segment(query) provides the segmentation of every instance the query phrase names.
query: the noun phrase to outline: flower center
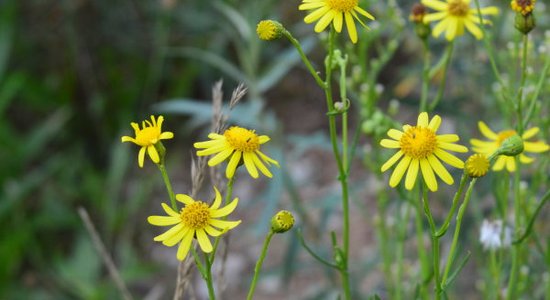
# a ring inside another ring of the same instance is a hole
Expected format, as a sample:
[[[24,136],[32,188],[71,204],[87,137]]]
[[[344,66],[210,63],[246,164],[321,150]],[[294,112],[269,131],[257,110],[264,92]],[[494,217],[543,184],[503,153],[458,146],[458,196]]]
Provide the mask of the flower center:
[[[194,229],[199,229],[204,228],[208,225],[210,218],[210,214],[209,207],[206,203],[199,201],[190,204],[185,206],[181,211],[180,216],[182,221],[185,226]]]
[[[534,8],[536,0],[515,0],[511,2],[511,6],[514,11],[520,12],[524,16],[532,12]]]
[[[467,15],[469,11],[469,7],[466,3],[461,0],[453,0],[449,2],[448,3],[448,11],[450,15],[459,17],[463,17]]]
[[[432,154],[436,150],[437,146],[437,139],[434,131],[428,128],[423,127],[413,126],[406,131],[403,135],[400,140],[400,146],[405,155],[413,158],[414,159],[420,159],[425,158]]]
[[[136,135],[136,140],[138,145],[143,146],[148,146],[156,143],[157,142],[160,135],[160,131],[159,128],[155,127],[145,127],[143,130],[139,131]]]
[[[331,9],[336,10],[342,12],[349,12],[353,10],[358,4],[358,0],[326,0],[326,5]]]
[[[506,130],[498,133],[498,136],[496,141],[499,147],[500,146],[501,146],[503,141],[512,136],[516,134],[516,131],[514,130]]]
[[[230,128],[224,132],[224,136],[229,144],[238,151],[247,152],[253,152],[259,149],[260,145],[258,135],[256,135],[254,130],[250,130],[235,126]]]

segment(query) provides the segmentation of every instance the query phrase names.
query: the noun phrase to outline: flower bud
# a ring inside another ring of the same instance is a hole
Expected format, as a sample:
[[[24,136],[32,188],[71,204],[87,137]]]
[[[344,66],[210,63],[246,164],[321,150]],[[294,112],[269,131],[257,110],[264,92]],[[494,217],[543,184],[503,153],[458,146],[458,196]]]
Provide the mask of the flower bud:
[[[279,38],[283,35],[284,28],[282,24],[276,21],[270,20],[263,20],[258,23],[256,31],[259,38],[263,40],[268,41],[274,40]]]
[[[488,158],[482,154],[474,154],[469,157],[466,161],[464,170],[468,176],[474,178],[478,178],[486,175],[489,169],[490,165]]]
[[[524,15],[523,14],[518,12],[515,17],[515,21],[514,25],[517,30],[524,34],[528,34],[536,25],[535,18],[533,14],[531,13]]]
[[[271,220],[271,230],[276,233],[283,233],[289,230],[293,227],[294,223],[294,217],[289,211],[283,210],[277,213]]]
[[[498,154],[509,156],[515,156],[522,153],[524,149],[524,145],[523,140],[519,135],[515,134],[514,134],[503,141],[499,149],[497,150]]]

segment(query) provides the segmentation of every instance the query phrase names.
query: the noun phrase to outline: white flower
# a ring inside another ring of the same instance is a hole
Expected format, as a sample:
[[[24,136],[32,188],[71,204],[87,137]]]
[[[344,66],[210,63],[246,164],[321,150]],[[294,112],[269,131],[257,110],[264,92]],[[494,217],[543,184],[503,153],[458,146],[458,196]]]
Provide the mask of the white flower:
[[[503,220],[498,220],[492,221],[484,220],[481,227],[480,232],[480,241],[483,246],[484,250],[488,249],[493,250],[511,246],[512,234],[510,227],[506,226],[505,225],[503,229]]]

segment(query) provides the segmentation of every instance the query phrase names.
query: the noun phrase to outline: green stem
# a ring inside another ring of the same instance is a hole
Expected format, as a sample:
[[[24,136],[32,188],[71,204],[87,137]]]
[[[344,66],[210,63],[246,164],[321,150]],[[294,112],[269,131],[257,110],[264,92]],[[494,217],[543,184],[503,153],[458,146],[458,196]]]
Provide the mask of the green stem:
[[[402,287],[404,281],[402,277],[403,277],[403,268],[404,264],[403,261],[405,244],[409,218],[410,216],[410,211],[411,205],[405,202],[406,207],[405,208],[405,212],[403,218],[400,222],[401,227],[399,230],[399,245],[397,246],[396,263],[397,267],[395,285],[395,299],[399,300],[402,299],[402,291],[401,287]]]
[[[335,159],[337,163],[339,173],[338,177],[341,183],[342,193],[343,223],[343,260],[339,262],[341,277],[342,275],[342,284],[344,292],[344,299],[351,300],[351,293],[348,269],[349,243],[349,200],[347,178],[347,174],[345,170],[345,166],[342,160],[338,146],[335,115],[333,114],[328,114],[329,120],[329,124],[330,138]],[[334,57],[334,48],[335,34],[334,29],[332,26],[329,35],[329,41],[328,58],[325,62],[326,76],[324,86],[327,108],[329,112],[333,110],[334,106],[332,95],[331,79],[332,73],[332,65]],[[343,145],[343,149],[347,150],[347,145]]]
[[[470,199],[473,188],[478,178],[473,178],[470,182],[469,186],[465,194],[463,203],[461,205],[457,214],[456,220],[455,231],[453,237],[452,243],[448,254],[444,272],[441,283],[446,287],[447,283],[446,283],[451,266],[452,266],[455,253],[458,243],[458,239],[460,232],[464,214]]]
[[[508,284],[507,295],[506,299],[511,300],[516,299],[516,294],[518,277],[519,267],[521,263],[521,253],[522,243],[517,243],[513,245],[512,252],[512,265],[509,279]],[[514,190],[514,227],[517,233],[520,231],[521,225],[521,211],[520,188],[520,171],[519,156],[515,156],[516,168],[513,188]]]
[[[531,118],[535,108],[537,101],[537,99],[543,86],[546,79],[547,79],[546,75],[548,72],[550,68],[550,57],[546,55],[545,63],[538,82],[527,112],[525,117],[523,121],[523,127],[525,128],[528,124]]]
[[[450,42],[447,46],[445,56],[445,60],[443,68],[443,77],[440,83],[436,97],[432,102],[429,107],[429,111],[431,111],[435,108],[442,98],[443,94],[446,84],[448,67],[450,63],[454,46],[454,42]]]
[[[232,194],[234,180],[235,176],[228,180],[226,188],[226,193],[224,199],[224,206],[228,204],[230,202]],[[215,241],[213,246],[213,250],[210,254],[211,259],[213,264],[215,259],[215,255],[217,251],[218,246],[222,236],[215,237]],[[224,216],[221,220],[226,220],[228,216]]]
[[[312,75],[319,86],[324,89],[326,88],[326,84],[321,78],[317,72],[314,68],[309,60],[305,54],[300,44],[297,39],[294,38],[291,33],[286,30],[283,30],[283,34],[293,45],[297,50],[302,60],[306,66],[311,75]]]
[[[266,255],[268,247],[272,237],[273,237],[274,233],[271,229],[264,241],[264,242],[261,254],[257,262],[256,263],[254,271],[254,275],[250,286],[247,298],[247,300],[249,300],[253,299],[253,297],[255,289],[261,268],[262,265]]]
[[[426,251],[424,247],[424,231],[422,222],[423,216],[422,218],[423,211],[422,213],[421,202],[415,201],[416,212],[415,221],[418,255],[420,259],[421,269],[421,277],[422,287],[420,292],[423,296],[422,299],[426,299],[427,295],[425,294],[426,290],[423,286],[426,282],[427,283],[430,276],[429,271],[429,264],[428,257]]]
[[[521,70],[521,78],[520,85],[516,99],[517,124],[517,131],[520,136],[523,132],[523,122],[522,109],[523,93],[525,85],[527,74],[527,58],[528,50],[527,52],[528,46],[528,35],[524,33],[523,38],[523,50]]]
[[[430,228],[432,243],[433,270],[435,279],[435,299],[438,300],[440,299],[441,289],[440,279],[439,264],[440,257],[439,250],[439,238],[436,234],[436,228],[430,208],[428,203],[427,196],[427,191],[426,187],[422,187],[422,201],[425,215],[427,216]]]
[[[428,43],[428,38],[424,39],[423,40],[424,61],[424,65],[422,75],[422,85],[421,94],[420,107],[419,112],[425,112],[427,108],[427,103],[429,87],[430,77],[430,60],[431,54]]]
[[[459,200],[462,194],[463,189],[467,181],[468,177],[464,172],[463,174],[457,191],[455,194],[453,199],[451,208],[443,224],[440,228],[436,233],[437,237],[442,237],[446,232],[450,224],[453,215]]]
[[[209,297],[210,300],[214,300],[217,298],[216,297],[213,285],[212,274],[211,269],[213,261],[210,261],[210,256],[206,253],[204,253],[205,262],[206,266],[206,276],[205,281],[207,285]]]
[[[167,190],[171,203],[172,209],[177,212],[178,210],[175,197],[170,180],[167,173],[164,163],[157,164],[157,165],[160,171]]]

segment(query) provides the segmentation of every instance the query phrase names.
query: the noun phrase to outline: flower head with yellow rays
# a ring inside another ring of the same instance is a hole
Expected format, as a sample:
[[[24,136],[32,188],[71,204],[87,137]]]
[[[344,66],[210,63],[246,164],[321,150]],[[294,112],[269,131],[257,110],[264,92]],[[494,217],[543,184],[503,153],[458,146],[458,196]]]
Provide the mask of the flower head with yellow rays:
[[[464,168],[464,163],[460,159],[446,151],[463,152],[467,152],[467,148],[461,145],[455,144],[459,139],[458,135],[454,134],[435,135],[441,123],[441,118],[436,114],[430,121],[427,112],[423,112],[419,114],[416,126],[404,125],[402,131],[395,129],[390,129],[387,134],[391,139],[382,139],[380,145],[386,148],[399,149],[391,158],[382,165],[381,171],[384,172],[390,168],[401,158],[390,178],[389,183],[391,187],[397,186],[406,172],[405,185],[406,189],[411,190],[414,186],[419,170],[420,170],[425,183],[431,191],[436,191],[439,187],[434,173],[447,184],[451,185],[455,182],[452,177],[440,161],[441,160],[450,165],[457,168]]]
[[[201,150],[197,151],[197,156],[204,156],[217,154],[208,161],[208,166],[215,166],[228,159],[226,171],[226,178],[233,178],[237,167],[243,162],[249,174],[254,178],[259,178],[258,168],[265,176],[271,178],[272,174],[266,166],[274,165],[279,166],[278,162],[272,159],[260,151],[260,146],[271,139],[266,135],[257,135],[254,130],[251,130],[237,126],[233,126],[226,130],[223,134],[211,133],[207,136],[212,140],[194,143],[194,147]]]
[[[173,132],[162,132],[161,128],[164,120],[164,116],[159,116],[156,120],[154,116],[151,116],[151,121],[147,120],[143,121],[141,130],[137,123],[133,122],[131,124],[135,132],[135,138],[128,136],[123,136],[121,139],[122,142],[132,142],[142,147],[141,148],[138,155],[138,161],[139,167],[143,167],[145,153],[146,151],[153,162],[158,164],[160,160],[159,154],[155,146],[160,140],[173,138]]]
[[[422,0],[422,4],[439,12],[425,15],[423,19],[425,23],[439,21],[439,23],[434,27],[432,32],[434,37],[438,37],[444,32],[447,40],[452,41],[458,36],[463,35],[465,28],[478,39],[483,38],[483,33],[479,27],[480,21],[480,17],[476,8],[470,8],[470,0],[448,0],[444,1],[434,0]],[[497,7],[491,6],[492,7],[481,8],[480,12],[482,16],[489,15],[496,15],[499,11]],[[490,21],[483,19],[483,24],[490,24]]]
[[[483,122],[479,120],[478,125],[480,132],[490,141],[484,141],[476,139],[471,139],[472,149],[475,152],[484,154],[489,156],[499,149],[499,148],[506,139],[516,134],[516,130],[504,130],[497,133],[494,132]],[[533,162],[535,159],[524,154],[525,152],[534,153],[541,153],[549,150],[550,148],[544,141],[536,141],[532,142],[526,141],[536,135],[539,131],[539,127],[534,127],[525,131],[521,136],[523,140],[524,152],[520,154],[519,158],[521,163],[526,164]],[[495,171],[499,171],[504,169],[504,166],[510,172],[514,172],[516,169],[516,165],[515,158],[511,156],[500,155],[496,160],[492,168]]]
[[[239,202],[237,197],[230,203],[220,209],[222,198],[218,190],[214,186],[215,198],[211,206],[201,201],[196,201],[189,196],[184,194],[177,194],[176,199],[186,205],[178,213],[166,204],[162,203],[162,207],[169,216],[151,216],[147,219],[150,224],[158,226],[174,226],[162,234],[155,237],[154,240],[162,242],[165,245],[170,247],[180,243],[177,252],[177,256],[178,260],[183,260],[187,255],[191,246],[193,238],[197,239],[199,245],[203,252],[209,253],[214,249],[208,236],[216,237],[233,228],[240,224],[242,221],[228,221],[218,219],[228,215],[233,212]]]
[[[374,17],[368,12],[360,8],[358,4],[359,0],[303,0],[302,4],[299,6],[299,10],[314,10],[304,18],[305,23],[309,24],[319,20],[314,28],[315,32],[321,32],[331,23],[332,23],[336,32],[340,33],[342,29],[344,20],[345,21],[348,33],[350,38],[353,43],[357,43],[358,37],[354,19],[356,19],[363,27],[368,29],[368,27],[361,19],[359,15],[361,15],[373,21]]]

